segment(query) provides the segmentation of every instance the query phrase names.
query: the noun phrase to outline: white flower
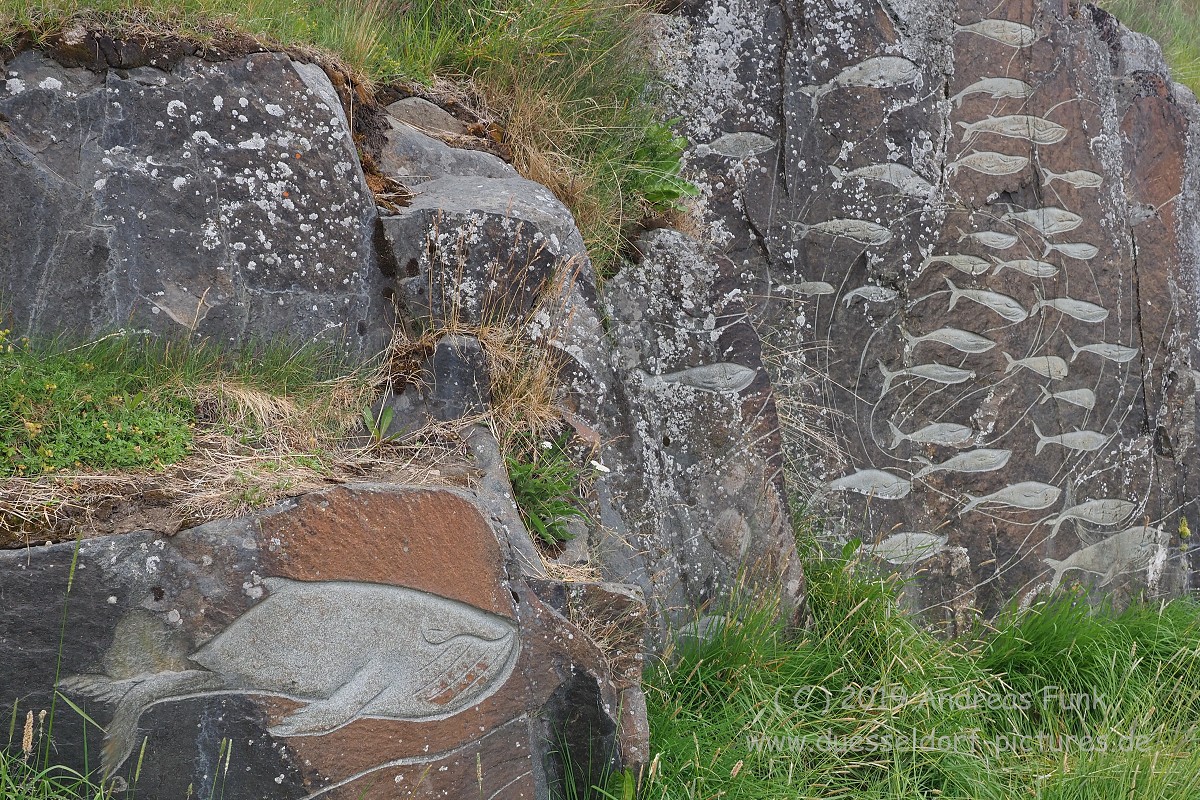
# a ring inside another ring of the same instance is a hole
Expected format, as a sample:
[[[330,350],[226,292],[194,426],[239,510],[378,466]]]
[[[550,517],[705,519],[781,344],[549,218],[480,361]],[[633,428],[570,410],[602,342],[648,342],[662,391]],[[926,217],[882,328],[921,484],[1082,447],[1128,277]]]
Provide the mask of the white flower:
[[[550,449],[554,446],[551,442],[547,441],[543,441],[540,446],[544,449]]]

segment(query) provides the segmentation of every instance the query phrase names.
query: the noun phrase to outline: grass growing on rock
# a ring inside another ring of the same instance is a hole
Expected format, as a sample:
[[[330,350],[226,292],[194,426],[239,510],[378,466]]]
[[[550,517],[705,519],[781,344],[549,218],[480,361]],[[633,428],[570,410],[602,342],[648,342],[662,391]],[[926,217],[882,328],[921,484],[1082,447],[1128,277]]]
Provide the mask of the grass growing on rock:
[[[1175,79],[1200,95],[1200,3],[1195,0],[1101,0],[1097,4],[1135,31],[1149,35],[1160,44]]]
[[[175,36],[206,45],[216,45],[231,31],[247,34],[270,46],[295,49],[348,69],[366,84],[410,82],[437,86],[438,92],[474,108],[510,146],[516,167],[525,176],[548,186],[570,207],[599,266],[611,264],[620,248],[622,231],[650,214],[666,211],[695,190],[678,176],[678,157],[684,143],[655,119],[655,108],[648,102],[650,81],[644,29],[647,4],[625,0],[327,0],[320,2],[277,0],[0,0],[0,49],[27,32],[41,42],[77,25],[118,35]]]

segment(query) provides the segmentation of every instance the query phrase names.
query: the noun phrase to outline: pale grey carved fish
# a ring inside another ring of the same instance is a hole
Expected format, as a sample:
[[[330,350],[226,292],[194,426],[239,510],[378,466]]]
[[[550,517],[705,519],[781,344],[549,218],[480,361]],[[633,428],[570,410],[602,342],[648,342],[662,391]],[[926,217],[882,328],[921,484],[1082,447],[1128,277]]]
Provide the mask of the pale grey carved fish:
[[[1027,318],[1029,314],[1020,303],[1011,297],[986,290],[960,289],[948,278],[944,278],[951,292],[948,310],[953,310],[959,298],[965,298],[985,306],[1011,322],[1020,322]]]
[[[902,194],[918,198],[928,197],[934,191],[934,186],[907,166],[896,163],[886,163],[861,167],[847,172],[835,166],[828,167],[838,182],[854,178],[865,180],[869,179],[886,183],[898,188]]]
[[[889,420],[888,424],[893,437],[889,449],[894,449],[906,440],[921,444],[932,444],[944,446],[960,446],[969,442],[974,434],[973,429],[964,425],[952,423],[932,423],[912,433],[905,434],[893,423]]]
[[[881,286],[873,285],[865,285],[847,293],[844,297],[844,303],[846,307],[849,307],[853,299],[860,297],[865,301],[877,303],[894,301],[898,296],[898,292],[896,290]]]
[[[992,272],[993,276],[1005,269],[1010,269],[1034,278],[1044,279],[1054,277],[1059,273],[1059,268],[1052,264],[1034,259],[1019,259],[1003,261],[996,257],[991,256],[997,267]]]
[[[1052,252],[1058,252],[1071,258],[1082,260],[1089,260],[1100,252],[1097,247],[1088,243],[1081,242],[1075,243],[1055,243],[1047,242],[1044,244],[1043,257]]]
[[[1078,300],[1068,297],[1045,299],[1036,285],[1034,291],[1037,301],[1029,313],[1035,313],[1042,308],[1052,308],[1077,320],[1088,323],[1100,323],[1109,315],[1108,309],[1093,303]]]
[[[1039,403],[1044,403],[1052,399],[1064,402],[1090,410],[1094,408],[1096,400],[1095,393],[1090,389],[1085,388],[1058,392],[1051,394],[1045,386],[1039,388],[1043,396]]]
[[[958,241],[969,239],[991,249],[1004,250],[1010,248],[1018,242],[1018,235],[994,231],[981,231],[961,234]]]
[[[913,476],[915,480],[937,471],[947,471],[972,473],[992,471],[1003,468],[1008,462],[1011,456],[1011,450],[981,448],[958,454],[940,464],[933,464],[927,459],[919,456],[915,459],[927,464]]]
[[[1059,380],[1068,376],[1068,366],[1065,360],[1057,356],[1035,356],[1019,359],[1015,359],[1007,353],[1003,354],[1008,363],[1005,373],[1010,372],[1017,368],[1025,368],[1052,380]]]
[[[1075,519],[1101,526],[1108,526],[1115,525],[1130,518],[1137,508],[1135,503],[1118,499],[1095,499],[1074,506],[1063,511],[1052,519],[1048,520],[1044,523],[1052,525],[1051,537],[1053,537],[1062,523],[1070,519]]]
[[[911,493],[911,485],[909,481],[884,471],[871,469],[861,470],[833,481],[828,485],[829,491],[850,491],[883,500],[899,500]]]
[[[813,99],[814,113],[821,98],[833,91],[842,88],[860,87],[865,88],[893,88],[918,82],[921,76],[919,67],[907,59],[895,56],[876,56],[847,67],[825,84],[801,86],[799,91]]]
[[[977,276],[987,271],[991,265],[984,259],[976,256],[959,254],[941,255],[927,257],[920,266],[918,273],[935,263],[944,263],[959,271],[972,276]]]
[[[1033,95],[1034,88],[1027,83],[1018,79],[1003,77],[984,77],[971,84],[950,98],[955,105],[961,107],[964,98],[972,94],[987,93],[993,99],[1000,99],[1015,98],[1026,99]]]
[[[198,696],[226,694],[280,696],[303,703],[269,731],[276,737],[326,734],[360,718],[415,720],[447,718],[475,705],[498,691],[509,678],[518,657],[519,639],[513,622],[465,604],[412,589],[375,584],[346,582],[304,582],[272,577],[262,581],[269,594],[187,658],[189,668],[118,678],[92,674],[67,677],[59,686],[65,691],[97,697],[116,705],[105,739],[102,760],[103,774],[111,776],[130,754],[137,740],[137,723],[146,710],[157,704]],[[153,646],[137,641],[123,646]]]
[[[1075,345],[1068,334],[1067,339],[1073,352],[1070,360],[1074,362],[1080,353],[1093,353],[1116,363],[1125,363],[1136,357],[1140,352],[1138,348],[1128,347],[1115,344],[1105,343],[1088,344],[1081,347]]]
[[[1086,170],[1074,170],[1063,173],[1055,173],[1042,167],[1042,184],[1048,187],[1053,180],[1060,180],[1078,188],[1097,188],[1102,185],[1103,177],[1096,173]]]
[[[714,393],[739,392],[751,385],[757,374],[756,370],[742,365],[726,362],[720,362],[689,368],[657,377],[664,382],[689,386],[699,390]]]
[[[901,327],[901,334],[907,341],[907,347],[914,352],[917,345],[923,342],[933,342],[947,345],[959,351],[973,354],[985,352],[995,347],[995,342],[978,334],[951,327],[944,327],[923,336],[914,337]]]
[[[809,234],[814,232],[835,237],[847,238],[864,245],[881,245],[891,240],[892,234],[890,230],[883,226],[869,221],[847,218],[845,219],[835,219],[809,225],[797,222],[791,223],[800,231],[799,238],[806,238]]]
[[[977,507],[986,504],[1004,505],[1029,510],[1038,510],[1047,508],[1057,502],[1062,493],[1060,488],[1034,480],[1014,484],[987,495],[981,496],[965,494],[969,501],[960,513],[965,514]]]
[[[962,138],[963,142],[977,134],[988,133],[1010,138],[1027,140],[1038,145],[1048,145],[1060,142],[1065,138],[1068,132],[1066,128],[1054,122],[1035,116],[1019,114],[997,117],[989,117],[973,123],[959,122],[958,125],[965,129]]]
[[[878,367],[884,378],[884,383],[880,397],[885,396],[890,390],[893,382],[896,378],[913,377],[930,380],[947,385],[957,384],[976,378],[975,372],[935,363],[926,364],[893,372],[886,369],[881,361],[877,361]]]
[[[1083,220],[1081,216],[1057,207],[1045,207],[1021,212],[1009,212],[1003,215],[1002,219],[1020,222],[1033,228],[1044,236],[1055,235],[1068,232],[1075,229],[1081,225]]]
[[[1037,423],[1032,422],[1035,432],[1039,440],[1035,450],[1035,455],[1040,453],[1048,444],[1056,444],[1068,449],[1080,452],[1090,452],[1101,448],[1109,441],[1110,437],[1098,432],[1089,430],[1079,430],[1052,436],[1044,436],[1038,428]]]
[[[995,176],[1005,176],[1022,171],[1030,164],[1027,157],[1011,155],[989,151],[977,151],[961,158],[948,165],[947,172],[952,175],[964,168],[984,174]]]
[[[1165,548],[1170,537],[1163,529],[1147,526],[1138,526],[1129,528],[1073,553],[1062,560],[1047,558],[1042,559],[1054,572],[1049,591],[1056,589],[1064,574],[1071,570],[1079,570],[1104,577],[1097,586],[1104,586],[1111,582],[1118,574],[1146,567],[1157,552]]]
[[[1012,21],[996,19],[985,19],[969,25],[956,25],[956,29],[960,32],[975,34],[1014,48],[1024,48],[1033,44],[1039,37],[1033,29],[1028,26]]]
[[[897,565],[911,565],[937,554],[946,544],[948,537],[944,535],[936,535],[927,532],[909,531],[893,534],[877,544],[871,545],[864,544],[861,548],[871,555]]]
[[[798,294],[813,296],[833,294],[837,291],[832,285],[826,282],[816,281],[810,281],[793,284],[782,284],[777,287],[778,291],[790,292]]]
[[[775,146],[775,140],[767,136],[752,132],[735,132],[722,135],[708,145],[711,151],[727,158],[743,159],[769,151]]]

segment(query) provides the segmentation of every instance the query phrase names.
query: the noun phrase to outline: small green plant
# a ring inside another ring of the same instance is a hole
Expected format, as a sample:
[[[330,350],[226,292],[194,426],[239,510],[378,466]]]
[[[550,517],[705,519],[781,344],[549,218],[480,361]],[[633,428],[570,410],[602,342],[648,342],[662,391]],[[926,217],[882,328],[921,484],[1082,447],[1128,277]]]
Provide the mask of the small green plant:
[[[581,480],[581,473],[566,450],[570,440],[569,435],[563,435],[551,441],[542,441],[538,447],[528,446],[506,454],[506,461],[513,494],[523,521],[547,545],[556,546],[571,539],[573,535],[566,529],[566,522],[572,518],[586,517],[577,494]]]
[[[403,428],[388,434],[394,414],[394,409],[386,405],[382,405],[377,415],[368,408],[362,409],[362,418],[364,426],[370,439],[371,446],[377,448],[385,444],[393,442],[402,437],[405,432]]]
[[[627,165],[625,183],[628,189],[636,196],[640,196],[653,211],[662,212],[681,209],[681,202],[684,198],[698,195],[698,188],[680,175],[681,163],[680,158],[688,144],[687,140],[674,134],[669,123],[648,122],[643,131],[641,143],[634,151]]]

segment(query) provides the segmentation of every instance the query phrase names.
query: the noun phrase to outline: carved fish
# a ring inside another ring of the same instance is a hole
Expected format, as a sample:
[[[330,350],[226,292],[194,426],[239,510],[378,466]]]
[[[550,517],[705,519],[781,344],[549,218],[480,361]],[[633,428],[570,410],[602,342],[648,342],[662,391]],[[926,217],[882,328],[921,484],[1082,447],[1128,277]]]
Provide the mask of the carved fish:
[[[1017,235],[993,231],[982,231],[980,232],[964,233],[959,237],[958,241],[962,241],[968,239],[975,241],[982,245],[992,249],[1003,250],[1010,248],[1017,243],[1019,237]]]
[[[1034,88],[1027,83],[1018,79],[1003,77],[984,77],[968,86],[950,98],[955,105],[961,107],[963,99],[971,94],[988,93],[992,99],[1013,98],[1027,99],[1033,94]]]
[[[995,342],[978,334],[951,327],[944,327],[919,337],[914,337],[902,328],[900,333],[907,341],[907,347],[914,352],[918,344],[928,341],[947,345],[959,351],[973,354],[985,352],[995,347]]]
[[[775,140],[767,136],[752,132],[734,132],[722,135],[708,145],[711,151],[719,155],[729,158],[744,159],[771,150],[775,145]]]
[[[886,369],[881,361],[876,362],[884,378],[884,383],[881,393],[881,398],[889,392],[894,379],[904,377],[914,377],[933,381],[947,385],[951,385],[961,383],[976,377],[975,372],[935,363],[926,364],[893,372]]]
[[[749,386],[758,374],[756,370],[739,364],[724,362],[696,366],[672,373],[658,376],[664,382],[689,386],[703,391],[715,393],[730,392],[738,392]]]
[[[978,151],[959,159],[948,165],[947,172],[952,175],[962,168],[966,168],[976,172],[994,176],[1003,176],[1012,174],[1022,171],[1030,164],[1028,157],[1011,155],[990,151]]]
[[[921,264],[918,273],[935,263],[945,263],[957,270],[972,276],[980,275],[989,269],[990,265],[985,259],[971,255],[955,254],[949,255],[928,256]]]
[[[1044,524],[1052,524],[1051,537],[1053,537],[1062,523],[1070,519],[1077,519],[1100,526],[1108,526],[1115,525],[1129,518],[1136,511],[1136,504],[1128,501],[1117,499],[1095,499],[1077,505],[1065,510]]]
[[[1029,510],[1045,509],[1057,502],[1061,494],[1061,488],[1035,481],[1027,481],[1011,485],[985,496],[976,496],[965,494],[969,501],[959,514],[966,514],[981,505],[988,504],[1004,505]]]
[[[1020,222],[1033,228],[1044,236],[1055,235],[1068,232],[1077,228],[1082,224],[1082,217],[1069,211],[1055,207],[1045,207],[1021,212],[1009,212],[1003,215],[1002,219]]]
[[[893,423],[889,420],[888,424],[893,437],[889,449],[894,449],[906,440],[921,444],[932,444],[944,446],[959,446],[968,443],[974,435],[973,429],[963,425],[952,423],[934,423],[926,426],[912,433],[905,434]]]
[[[1047,299],[1043,297],[1039,289],[1035,286],[1034,290],[1037,301],[1029,313],[1035,313],[1042,308],[1052,308],[1077,320],[1088,323],[1099,323],[1108,317],[1109,311],[1104,307],[1088,302],[1066,297]]]
[[[1090,410],[1094,408],[1096,400],[1094,392],[1090,389],[1085,388],[1058,392],[1051,394],[1044,386],[1039,388],[1044,397],[1038,403],[1044,403],[1052,399],[1064,402]]]
[[[792,284],[782,284],[777,287],[777,291],[790,292],[798,294],[814,296],[817,295],[826,295],[835,293],[836,289],[829,283],[818,281],[811,281]]]
[[[840,88],[862,87],[867,88],[892,88],[915,83],[920,80],[921,74],[917,65],[907,59],[895,56],[880,56],[870,58],[845,68],[836,76],[825,84],[801,86],[799,91],[813,99],[815,113],[817,105],[822,97]]]
[[[996,265],[996,267],[991,274],[996,275],[1005,269],[1011,269],[1034,278],[1044,279],[1055,277],[1059,271],[1059,267],[1046,262],[1033,259],[1020,259],[1003,261],[994,256],[992,258]]]
[[[847,218],[848,219],[835,219],[809,225],[797,222],[791,223],[800,230],[799,238],[805,238],[812,232],[831,236],[848,238],[859,243],[869,245],[881,245],[891,240],[892,234],[889,229],[881,225],[867,221]]]
[[[1044,246],[1043,257],[1052,252],[1058,252],[1069,257],[1081,260],[1089,260],[1099,253],[1098,248],[1088,243],[1054,243],[1046,242]]]
[[[907,166],[896,163],[888,163],[861,167],[847,172],[835,166],[828,167],[838,182],[853,178],[874,180],[890,184],[906,195],[919,198],[928,197],[934,190],[934,186]]]
[[[1111,438],[1099,432],[1088,430],[1078,430],[1053,436],[1046,436],[1041,433],[1034,421],[1033,424],[1034,429],[1039,441],[1035,449],[1035,455],[1040,453],[1044,447],[1050,444],[1057,444],[1071,450],[1082,452],[1090,452],[1102,448]]]
[[[1073,362],[1080,353],[1093,353],[1116,363],[1126,363],[1138,355],[1140,349],[1107,343],[1088,344],[1081,347],[1076,346],[1068,334],[1067,339],[1073,353],[1070,360]]]
[[[1042,167],[1042,184],[1048,187],[1053,180],[1060,180],[1078,188],[1099,188],[1104,180],[1101,175],[1087,170],[1074,170],[1063,173],[1055,173]]]
[[[898,298],[898,291],[885,287],[873,285],[865,285],[847,293],[844,298],[844,304],[848,308],[854,298],[859,297],[863,298],[866,302],[889,302]]]
[[[1066,377],[1068,373],[1067,363],[1061,358],[1057,356],[1034,356],[1017,360],[1007,353],[1003,354],[1008,363],[1005,374],[1017,368],[1026,368],[1038,374],[1053,380],[1059,380]]]
[[[934,472],[941,471],[967,472],[971,473],[992,471],[1003,468],[1011,458],[1011,450],[985,449],[981,448],[958,454],[939,464],[934,464],[921,456],[916,459],[927,465],[914,475],[914,479],[919,479]]]
[[[1011,322],[1020,322],[1027,318],[1029,314],[1020,303],[1011,297],[986,290],[960,289],[948,278],[944,279],[950,289],[951,295],[948,310],[953,310],[959,298],[965,298],[985,306]]]
[[[956,25],[957,31],[978,35],[1008,46],[1016,48],[1024,48],[1030,46],[1039,38],[1035,31],[1028,26],[1013,21],[994,19],[985,19],[969,25]]]
[[[1068,132],[1066,128],[1056,123],[1039,117],[1019,114],[996,117],[989,117],[973,123],[959,122],[958,125],[965,129],[961,139],[965,141],[979,133],[989,133],[1009,138],[1024,139],[1038,145],[1048,145],[1057,143],[1063,140]]]
[[[1057,588],[1064,574],[1070,570],[1078,570],[1103,576],[1098,586],[1106,586],[1120,573],[1146,567],[1157,552],[1165,548],[1170,536],[1162,529],[1146,526],[1138,526],[1129,528],[1073,553],[1062,560],[1047,558],[1042,559],[1054,572],[1050,590]]]
[[[883,500],[892,500],[901,499],[910,493],[912,485],[909,481],[881,470],[860,470],[850,475],[836,479],[828,485],[829,491],[850,491]]]
[[[911,531],[913,532],[899,532],[874,545],[863,545],[863,549],[871,555],[897,565],[911,565],[937,554],[946,544],[948,537],[944,535],[936,535],[925,532]]]

